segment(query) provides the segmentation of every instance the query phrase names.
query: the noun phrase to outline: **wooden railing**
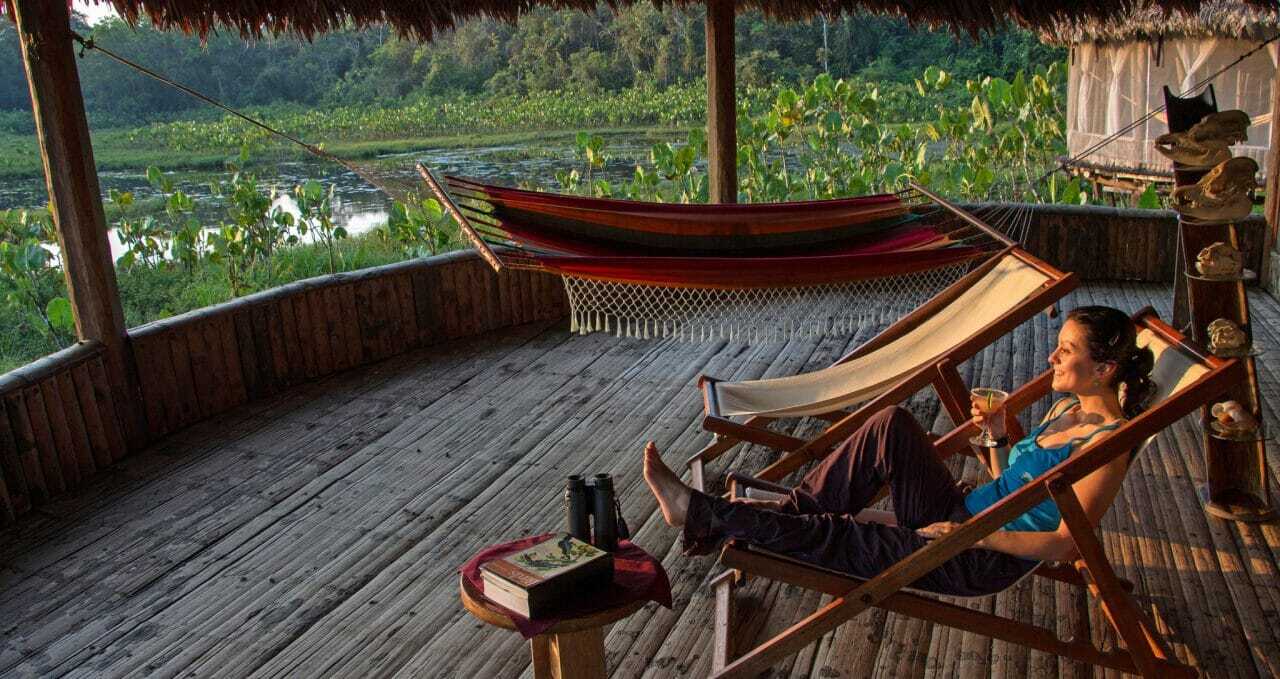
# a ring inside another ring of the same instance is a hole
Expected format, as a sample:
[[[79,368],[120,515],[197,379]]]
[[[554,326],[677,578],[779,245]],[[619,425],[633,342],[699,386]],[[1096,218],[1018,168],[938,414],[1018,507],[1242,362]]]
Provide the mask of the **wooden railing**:
[[[141,392],[122,405],[123,391],[108,382],[100,344],[82,343],[0,376],[0,525],[80,486],[124,455],[193,423],[298,384],[436,343],[530,322],[559,319],[567,315],[567,299],[558,277],[524,271],[495,273],[470,251],[301,281],[129,330],[129,348],[138,372]],[[1128,279],[1167,282],[1172,278],[1176,221],[1173,213],[1089,207],[1035,206],[1027,249],[1058,267],[1078,272],[1083,279]],[[1255,268],[1261,263],[1265,225],[1258,217],[1239,225],[1248,267]],[[143,435],[129,437],[125,417],[141,408]]]
[[[564,318],[568,304],[560,278],[534,272],[509,270],[498,276],[472,252],[460,252],[354,272],[308,279],[134,328],[128,334],[141,388],[137,400],[145,414],[146,433],[142,446],[191,424],[294,385],[436,343],[525,323]],[[100,344],[82,343],[0,376],[0,393],[6,417],[0,418],[0,523],[5,523],[79,486],[129,451],[102,364]]]
[[[1032,207],[1031,226],[1025,247],[1029,251],[1063,270],[1077,272],[1083,280],[1131,280],[1166,283],[1172,282],[1177,251],[1177,216],[1175,212],[1089,206],[1041,205]],[[1261,216],[1255,215],[1237,224],[1246,267],[1258,272],[1262,265],[1265,247],[1266,223]]]
[[[0,376],[0,398],[3,402],[3,415],[0,419],[0,520],[8,522],[59,495],[79,487],[89,478],[126,455],[127,449],[122,423],[116,411],[102,358],[102,346],[95,342],[83,342]]]

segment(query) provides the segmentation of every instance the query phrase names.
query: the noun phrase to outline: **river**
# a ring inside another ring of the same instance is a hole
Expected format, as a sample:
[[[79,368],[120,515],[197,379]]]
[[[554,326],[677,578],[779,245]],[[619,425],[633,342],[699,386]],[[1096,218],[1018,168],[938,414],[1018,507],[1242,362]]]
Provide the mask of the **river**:
[[[584,167],[582,161],[576,158],[570,141],[559,145],[532,144],[435,149],[385,156],[362,164],[374,164],[380,172],[389,172],[410,181],[417,181],[414,163],[423,162],[439,176],[447,174],[464,176],[488,182],[513,186],[525,184],[543,190],[557,189],[556,172]],[[250,168],[264,185],[277,187],[282,194],[277,203],[286,210],[294,209],[287,195],[293,186],[314,179],[334,188],[334,221],[353,235],[385,225],[392,199],[343,166],[325,160],[309,159],[274,162]],[[210,182],[228,175],[205,170],[167,172],[177,188],[191,196],[196,205],[196,216],[206,225],[214,225],[224,216],[220,201],[213,199]],[[652,140],[611,139],[606,150],[609,161],[594,176],[616,182],[632,179],[637,161],[646,163]],[[35,207],[48,203],[43,176],[0,182],[0,209]],[[104,200],[112,189],[133,192],[136,204],[155,200],[158,195],[145,178],[145,167],[132,171],[105,171],[98,173]],[[109,237],[115,259],[125,251],[113,228]]]

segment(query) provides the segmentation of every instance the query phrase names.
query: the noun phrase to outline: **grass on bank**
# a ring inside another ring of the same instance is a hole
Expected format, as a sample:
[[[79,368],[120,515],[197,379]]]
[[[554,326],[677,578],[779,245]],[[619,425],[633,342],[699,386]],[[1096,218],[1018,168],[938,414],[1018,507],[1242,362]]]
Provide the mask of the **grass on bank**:
[[[131,328],[155,320],[227,301],[233,297],[224,266],[203,261],[189,272],[178,266],[153,268],[140,266],[129,269],[117,269],[117,278],[126,325]],[[0,372],[6,372],[59,349],[22,314],[8,307],[0,307]],[[328,274],[328,252],[321,244],[306,244],[280,249],[273,258],[274,271],[270,274],[260,265],[249,274],[252,291],[267,289],[294,281]],[[351,271],[397,262],[407,258],[401,245],[386,242],[379,229],[336,242],[339,271]]]

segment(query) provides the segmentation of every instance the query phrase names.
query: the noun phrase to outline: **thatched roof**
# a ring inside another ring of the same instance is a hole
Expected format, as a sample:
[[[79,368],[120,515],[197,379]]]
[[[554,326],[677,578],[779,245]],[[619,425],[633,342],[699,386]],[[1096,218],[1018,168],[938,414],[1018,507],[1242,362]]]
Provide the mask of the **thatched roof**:
[[[245,35],[292,33],[308,36],[347,25],[387,23],[402,34],[425,39],[468,18],[485,15],[510,20],[538,5],[560,8],[588,9],[602,3],[586,0],[92,0],[113,6],[130,23],[146,16],[158,26],[200,34],[225,27]],[[1134,5],[1158,7],[1157,14],[1166,10],[1196,12],[1202,0],[992,0],[985,2],[967,0],[736,0],[739,9],[758,9],[775,18],[796,19],[822,14],[864,11],[907,16],[912,22],[943,26],[972,33],[998,26],[1011,19],[1032,29],[1045,29],[1063,20],[1099,21]],[[652,0],[659,5],[701,4],[702,0]],[[609,5],[627,5],[637,0],[603,0]],[[1263,6],[1273,5],[1275,0],[1245,0]]]
[[[1124,42],[1157,38],[1209,36],[1264,40],[1280,33],[1280,7],[1277,3],[1253,4],[1237,0],[1205,0],[1197,13],[1167,15],[1151,7],[1130,9],[1104,20],[1079,18],[1062,20],[1039,32],[1046,43],[1069,44],[1088,41],[1097,42]]]

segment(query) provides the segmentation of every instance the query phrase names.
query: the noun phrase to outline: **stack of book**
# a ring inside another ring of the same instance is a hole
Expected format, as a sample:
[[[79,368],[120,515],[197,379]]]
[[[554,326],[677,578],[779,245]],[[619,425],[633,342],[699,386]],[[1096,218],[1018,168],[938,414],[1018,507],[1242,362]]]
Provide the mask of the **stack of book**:
[[[481,569],[485,597],[497,604],[530,619],[545,617],[568,604],[591,594],[593,589],[610,586],[613,578],[613,560],[611,554],[574,538],[567,533],[562,533],[525,550],[482,564]]]

